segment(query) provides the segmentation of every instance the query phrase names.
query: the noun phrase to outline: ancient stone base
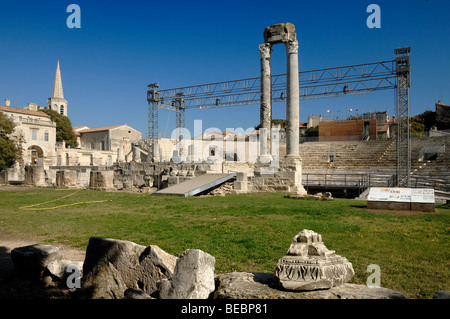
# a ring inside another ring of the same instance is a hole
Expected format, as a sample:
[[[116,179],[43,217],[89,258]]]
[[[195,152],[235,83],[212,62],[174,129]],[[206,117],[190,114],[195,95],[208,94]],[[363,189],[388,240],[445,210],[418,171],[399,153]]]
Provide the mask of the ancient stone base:
[[[286,256],[279,260],[275,270],[275,275],[283,289],[298,291],[325,289],[341,285],[349,281],[354,274],[352,264],[344,257],[335,254],[335,252],[327,249],[323,243],[321,235],[309,230],[303,230],[294,237]]]
[[[400,292],[385,288],[370,288],[364,285],[351,284],[347,283],[339,286],[328,289],[309,291],[287,291],[279,288],[277,280],[273,274],[261,273],[233,272],[234,273],[218,274],[216,277],[216,282],[217,288],[214,294],[214,299],[406,299],[406,297]]]
[[[91,171],[90,174],[90,182],[89,187],[90,189],[99,190],[115,190],[113,182],[114,176],[114,171]]]
[[[253,191],[265,191],[286,192],[299,195],[306,195],[307,193],[302,184],[302,162],[300,158],[286,158],[270,163],[258,163],[254,165]]]
[[[56,171],[56,187],[62,187],[75,188],[77,185],[77,178],[78,180],[77,174],[78,176],[77,171],[73,170],[59,170],[61,171]]]

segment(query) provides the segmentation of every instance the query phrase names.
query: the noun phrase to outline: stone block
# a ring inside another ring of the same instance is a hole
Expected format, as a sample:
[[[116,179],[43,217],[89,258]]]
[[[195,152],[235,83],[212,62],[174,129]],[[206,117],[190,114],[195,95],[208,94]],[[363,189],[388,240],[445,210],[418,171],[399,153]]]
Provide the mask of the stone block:
[[[114,183],[113,185],[114,175],[114,171],[91,171],[90,174],[90,179],[89,188],[97,190],[110,190],[114,189]]]
[[[174,185],[179,184],[180,177],[176,176],[169,176],[167,180],[169,185]]]
[[[62,255],[58,247],[49,245],[35,244],[16,248],[11,251],[11,258],[13,262],[16,273],[20,276],[34,280],[40,280],[48,264],[52,262],[62,260]]]
[[[247,173],[243,172],[237,172],[236,175],[236,181],[243,182],[247,182]]]
[[[88,298],[99,299],[97,298],[108,299],[123,298],[125,289],[130,288],[140,289],[150,295],[157,291],[157,282],[162,279],[169,278],[173,275],[177,258],[165,252],[157,246],[151,245],[146,247],[132,242],[98,237],[92,237],[89,242],[86,252],[86,257],[83,266],[83,271],[82,294]]]
[[[243,181],[241,182],[235,181],[233,184],[234,190],[239,191],[246,192],[248,189],[248,183],[247,181]]]
[[[197,249],[187,249],[178,259],[175,268],[174,275],[169,279],[163,279],[158,283],[159,291],[159,297],[162,299],[207,299],[215,289],[214,273],[215,265],[215,258],[207,253]]]
[[[290,23],[279,23],[281,24],[276,24],[265,28],[263,36],[266,43],[274,44],[288,42],[287,41],[296,39],[295,26]]]
[[[73,170],[61,170],[56,172],[56,186],[59,187],[75,187],[77,184],[77,171]]]

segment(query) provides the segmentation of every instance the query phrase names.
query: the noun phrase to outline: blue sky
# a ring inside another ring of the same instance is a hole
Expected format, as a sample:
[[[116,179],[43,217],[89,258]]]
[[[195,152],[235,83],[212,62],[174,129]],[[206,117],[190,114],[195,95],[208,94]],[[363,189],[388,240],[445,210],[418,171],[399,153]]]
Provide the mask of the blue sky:
[[[294,24],[299,42],[299,70],[307,70],[395,59],[394,48],[411,46],[412,82],[410,93],[410,111],[412,115],[434,109],[434,103],[441,99],[443,103],[450,104],[449,80],[450,68],[450,23],[448,19],[450,0],[362,0],[322,1],[302,0],[281,2],[267,1],[150,1],[78,0],[40,1],[0,0],[0,104],[7,98],[11,100],[11,106],[22,108],[31,102],[46,106],[51,93],[57,60],[60,60],[65,98],[69,101],[68,114],[73,126],[99,127],[126,123],[147,134],[147,111],[146,90],[149,83],[158,83],[164,89],[260,76],[258,45],[264,42],[263,33],[265,26],[289,21]],[[327,109],[344,112],[350,108],[366,111],[388,111],[391,116],[394,111],[394,90],[388,90],[369,95],[300,101],[300,120],[304,121],[313,114],[326,114]],[[203,120],[202,129],[217,127],[223,131],[227,128],[248,128],[259,124],[259,105],[250,105],[215,109],[186,111],[186,127],[192,131],[194,120]],[[373,2],[381,7],[381,29],[368,29],[366,7]],[[285,49],[275,45],[272,60],[273,74],[286,73]],[[67,28],[67,6],[73,3],[81,7],[81,29]],[[161,134],[169,135],[175,126],[175,113],[161,110],[159,127]],[[275,103],[272,118],[285,118],[285,104]]]

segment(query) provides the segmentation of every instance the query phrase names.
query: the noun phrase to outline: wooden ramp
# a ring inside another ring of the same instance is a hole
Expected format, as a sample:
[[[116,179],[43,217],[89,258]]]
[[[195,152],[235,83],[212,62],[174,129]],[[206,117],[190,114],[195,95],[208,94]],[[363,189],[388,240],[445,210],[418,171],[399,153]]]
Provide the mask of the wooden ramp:
[[[175,195],[182,196],[186,197],[195,195],[212,188],[225,182],[235,177],[236,177],[236,173],[229,173],[225,174],[205,174],[179,184],[168,187],[169,188],[162,189],[152,194],[161,195]]]

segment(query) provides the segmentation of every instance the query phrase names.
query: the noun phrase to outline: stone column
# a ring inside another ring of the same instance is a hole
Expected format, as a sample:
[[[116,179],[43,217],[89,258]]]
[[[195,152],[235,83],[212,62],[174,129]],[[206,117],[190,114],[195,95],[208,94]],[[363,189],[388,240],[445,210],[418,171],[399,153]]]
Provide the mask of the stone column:
[[[287,97],[286,114],[287,126],[286,130],[287,140],[287,150],[286,157],[290,157],[295,158],[299,157],[299,91],[298,58],[298,40],[290,40],[285,42],[287,54]]]
[[[272,118],[272,110],[271,65],[271,59],[272,45],[269,43],[259,44],[259,48],[261,60],[261,93],[260,116],[260,122],[262,130],[260,130],[260,161],[271,161],[270,150],[270,134]]]

